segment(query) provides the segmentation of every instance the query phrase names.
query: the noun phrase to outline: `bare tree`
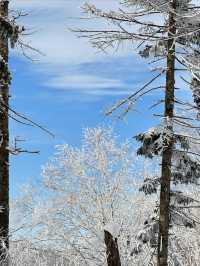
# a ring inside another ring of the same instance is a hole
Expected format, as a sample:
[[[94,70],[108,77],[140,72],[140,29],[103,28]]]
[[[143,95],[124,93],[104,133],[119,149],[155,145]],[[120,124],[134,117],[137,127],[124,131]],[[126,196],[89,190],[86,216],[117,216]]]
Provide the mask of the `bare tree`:
[[[70,261],[77,259],[76,265],[100,266],[105,265],[139,265],[139,257],[135,258],[131,253],[136,243],[135,238],[139,230],[144,219],[144,214],[147,215],[151,213],[151,207],[155,204],[150,199],[144,207],[144,194],[132,195],[132,191],[138,189],[138,184],[133,182],[137,163],[133,164],[131,159],[136,156],[127,142],[119,143],[110,129],[98,128],[85,130],[82,146],[76,148],[66,144],[58,146],[54,157],[43,167],[43,177],[41,187],[41,192],[31,187],[24,191],[21,198],[15,203],[13,211],[15,219],[12,219],[13,236],[12,240],[18,241],[28,239],[36,247],[42,246],[60,252],[71,259]],[[143,261],[150,260],[149,247],[147,247],[143,254],[145,258]],[[140,179],[139,172],[135,178]],[[40,195],[46,195],[43,199]],[[18,227],[19,230],[14,233]]]

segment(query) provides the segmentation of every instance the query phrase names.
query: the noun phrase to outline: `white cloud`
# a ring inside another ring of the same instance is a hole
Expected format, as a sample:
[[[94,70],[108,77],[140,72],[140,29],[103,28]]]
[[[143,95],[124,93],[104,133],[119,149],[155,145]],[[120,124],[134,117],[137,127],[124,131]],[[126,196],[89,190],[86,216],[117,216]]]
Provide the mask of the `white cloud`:
[[[30,42],[32,46],[38,49],[47,56],[40,58],[40,61],[51,64],[75,64],[94,61],[95,60],[100,60],[103,55],[96,52],[86,40],[77,38],[73,32],[72,34],[68,28],[91,27],[99,28],[102,25],[94,21],[96,20],[91,21],[75,19],[70,18],[80,17],[82,16],[81,5],[85,2],[82,0],[41,0],[43,1],[35,0],[11,0],[11,7],[17,9],[22,9],[31,14],[21,20],[23,24],[32,31],[36,31],[35,33],[27,37],[26,36],[26,41]],[[106,0],[97,1],[92,0],[99,6],[109,9],[116,8],[117,1],[113,0],[106,1]]]
[[[88,90],[94,90],[103,89],[118,88],[124,86],[124,84],[119,80],[110,79],[102,78],[97,76],[83,75],[77,75],[69,76],[65,75],[67,76],[61,76],[50,79],[45,85],[49,87],[51,87],[59,89],[69,89]]]
[[[77,67],[84,63],[100,61],[109,56],[101,53],[97,53],[86,40],[77,38],[74,33],[71,33],[67,28],[79,28],[86,27],[103,28],[106,26],[94,20],[90,21],[77,19],[71,19],[71,17],[78,17],[82,16],[80,6],[86,1],[82,0],[11,0],[11,8],[14,9],[25,10],[29,15],[21,19],[20,23],[22,24],[31,31],[36,32],[23,39],[33,47],[38,49],[46,55],[44,56],[40,56],[35,54],[31,54],[32,58],[39,59],[39,63],[34,68],[48,75],[47,80],[44,85],[56,88],[78,88],[86,92],[90,88],[95,88],[97,94],[100,94],[100,88],[105,90],[101,93],[106,95],[105,88],[118,87],[124,85],[120,80],[108,79],[104,79],[100,77],[84,75],[75,74],[69,78],[65,72],[68,67]],[[90,2],[96,4],[99,8],[116,9],[118,5],[118,1],[114,0],[91,0]],[[127,49],[110,56],[124,55],[128,53]],[[15,53],[15,55],[20,56],[20,53]]]

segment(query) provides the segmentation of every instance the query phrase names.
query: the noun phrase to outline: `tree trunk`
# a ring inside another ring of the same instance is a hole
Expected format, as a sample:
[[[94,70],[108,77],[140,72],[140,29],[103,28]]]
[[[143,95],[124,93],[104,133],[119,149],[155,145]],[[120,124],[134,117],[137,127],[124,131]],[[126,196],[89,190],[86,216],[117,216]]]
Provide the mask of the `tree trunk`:
[[[108,231],[104,231],[104,238],[106,246],[107,264],[109,266],[121,266],[121,264],[119,252],[118,248],[117,239],[113,239],[113,237]]]
[[[166,81],[165,104],[165,118],[169,120],[168,130],[172,132],[172,136],[168,143],[167,147],[164,147],[162,158],[161,182],[160,201],[159,225],[158,246],[158,266],[168,266],[168,242],[169,234],[170,212],[169,208],[170,206],[170,195],[171,171],[171,166],[173,150],[174,143],[173,142],[173,124],[169,121],[173,118],[174,108],[174,97],[175,75],[175,44],[173,36],[176,34],[175,22],[174,17],[174,12],[170,12],[169,17],[168,45],[167,52],[167,66]],[[171,10],[176,10],[176,0],[172,0],[174,1],[170,1]]]
[[[8,249],[9,245],[8,237],[9,233],[9,150],[8,152],[9,140],[8,108],[9,102],[9,90],[10,76],[8,68],[8,39],[7,35],[1,32],[0,41],[0,102],[0,207],[4,208],[0,214],[0,239],[5,242],[0,241],[0,258],[5,260],[5,245]],[[8,9],[9,1],[0,0],[0,16],[4,17],[8,17]],[[2,265],[8,265],[8,262],[6,262]]]

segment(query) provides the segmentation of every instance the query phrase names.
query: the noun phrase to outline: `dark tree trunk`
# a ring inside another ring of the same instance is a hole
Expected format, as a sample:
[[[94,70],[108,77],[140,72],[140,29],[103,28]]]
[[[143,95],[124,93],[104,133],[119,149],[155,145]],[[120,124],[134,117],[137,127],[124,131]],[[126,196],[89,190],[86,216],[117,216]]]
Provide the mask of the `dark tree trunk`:
[[[4,240],[4,243],[8,249],[9,245],[8,237],[9,231],[9,152],[8,148],[9,144],[9,131],[8,116],[9,94],[9,90],[10,76],[7,63],[8,63],[8,38],[6,34],[1,33],[0,40],[0,57],[1,55],[0,64],[0,207],[3,207],[3,211],[0,214],[0,238]],[[0,0],[0,16],[4,17],[8,17],[8,6],[9,2],[4,0]],[[0,240],[0,256],[4,258],[5,251],[4,246]],[[6,261],[3,265],[7,265]]]
[[[107,263],[108,266],[121,266],[120,256],[117,242],[117,238],[113,239],[113,237],[108,231],[104,231],[104,239],[106,247]]]
[[[161,184],[160,199],[159,227],[158,244],[158,266],[168,266],[168,244],[169,234],[170,212],[169,208],[170,206],[170,189],[171,175],[172,175],[171,171],[171,167],[173,148],[173,137],[168,141],[167,147],[164,148],[162,156]],[[170,12],[169,17],[169,27],[168,38],[169,36],[168,45],[167,66],[166,81],[165,104],[165,118],[170,120],[173,118],[174,106],[174,97],[175,75],[175,43],[173,37],[176,33],[174,14],[173,12]],[[170,1],[171,10],[175,10],[176,6],[176,0]],[[168,129],[173,133],[173,124],[168,125]]]

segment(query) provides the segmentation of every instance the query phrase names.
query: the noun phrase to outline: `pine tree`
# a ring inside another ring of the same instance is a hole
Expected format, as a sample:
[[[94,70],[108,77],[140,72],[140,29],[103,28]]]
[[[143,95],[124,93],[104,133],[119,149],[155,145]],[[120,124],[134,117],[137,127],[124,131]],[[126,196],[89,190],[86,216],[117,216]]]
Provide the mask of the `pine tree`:
[[[124,0],[123,5],[128,9],[124,10],[105,12],[92,5],[86,4],[84,7],[84,11],[91,16],[97,18],[106,19],[109,23],[113,23],[115,29],[91,30],[79,29],[73,30],[83,37],[89,38],[94,47],[103,50],[114,47],[125,41],[130,41],[136,43],[137,51],[143,58],[147,59],[154,58],[151,63],[155,64],[154,70],[158,73],[147,83],[127,98],[117,103],[106,114],[111,114],[126,105],[123,115],[131,109],[132,105],[137,103],[137,100],[151,92],[164,89],[164,99],[157,103],[164,103],[164,114],[158,116],[163,119],[160,125],[144,133],[139,134],[136,138],[142,144],[137,153],[151,159],[157,155],[161,160],[161,174],[160,178],[144,180],[144,184],[141,189],[146,194],[151,194],[160,191],[158,207],[155,209],[153,217],[145,221],[144,230],[138,234],[138,240],[141,242],[135,250],[136,253],[142,251],[142,244],[150,243],[151,248],[157,248],[157,266],[168,266],[168,254],[170,242],[169,232],[171,227],[178,224],[193,228],[197,222],[190,212],[191,203],[196,203],[195,200],[185,195],[183,190],[176,190],[174,185],[187,184],[193,184],[197,185],[200,172],[200,165],[198,159],[199,153],[195,151],[199,138],[195,130],[198,129],[198,122],[194,117],[194,110],[199,112],[200,93],[199,92],[199,62],[200,57],[199,46],[200,29],[199,16],[200,8],[189,0],[152,0],[146,1],[128,0]],[[181,77],[192,89],[195,105],[186,101],[185,99],[178,99],[178,93],[175,94],[177,88],[175,82],[178,81],[178,75],[179,71],[188,71],[191,75],[192,81],[190,82]],[[153,86],[153,83],[165,75],[166,82],[164,86]],[[187,111],[187,116],[183,111],[183,115],[177,114],[177,108],[181,108]],[[189,115],[188,110],[193,111]]]
[[[158,265],[162,266],[167,265],[168,253],[169,224],[170,214],[170,186],[172,177],[172,173],[171,169],[173,152],[174,143],[173,136],[173,126],[171,123],[166,127],[169,131],[170,136],[167,143],[166,147],[163,148],[162,157],[162,164],[160,186],[160,202],[159,223],[158,246]],[[176,33],[176,29],[175,18],[174,14],[176,11],[176,1],[171,1],[169,4],[169,12],[168,29],[167,52],[167,60],[166,79],[165,106],[164,117],[171,121],[174,116],[174,102],[175,72],[175,47],[174,36]]]

